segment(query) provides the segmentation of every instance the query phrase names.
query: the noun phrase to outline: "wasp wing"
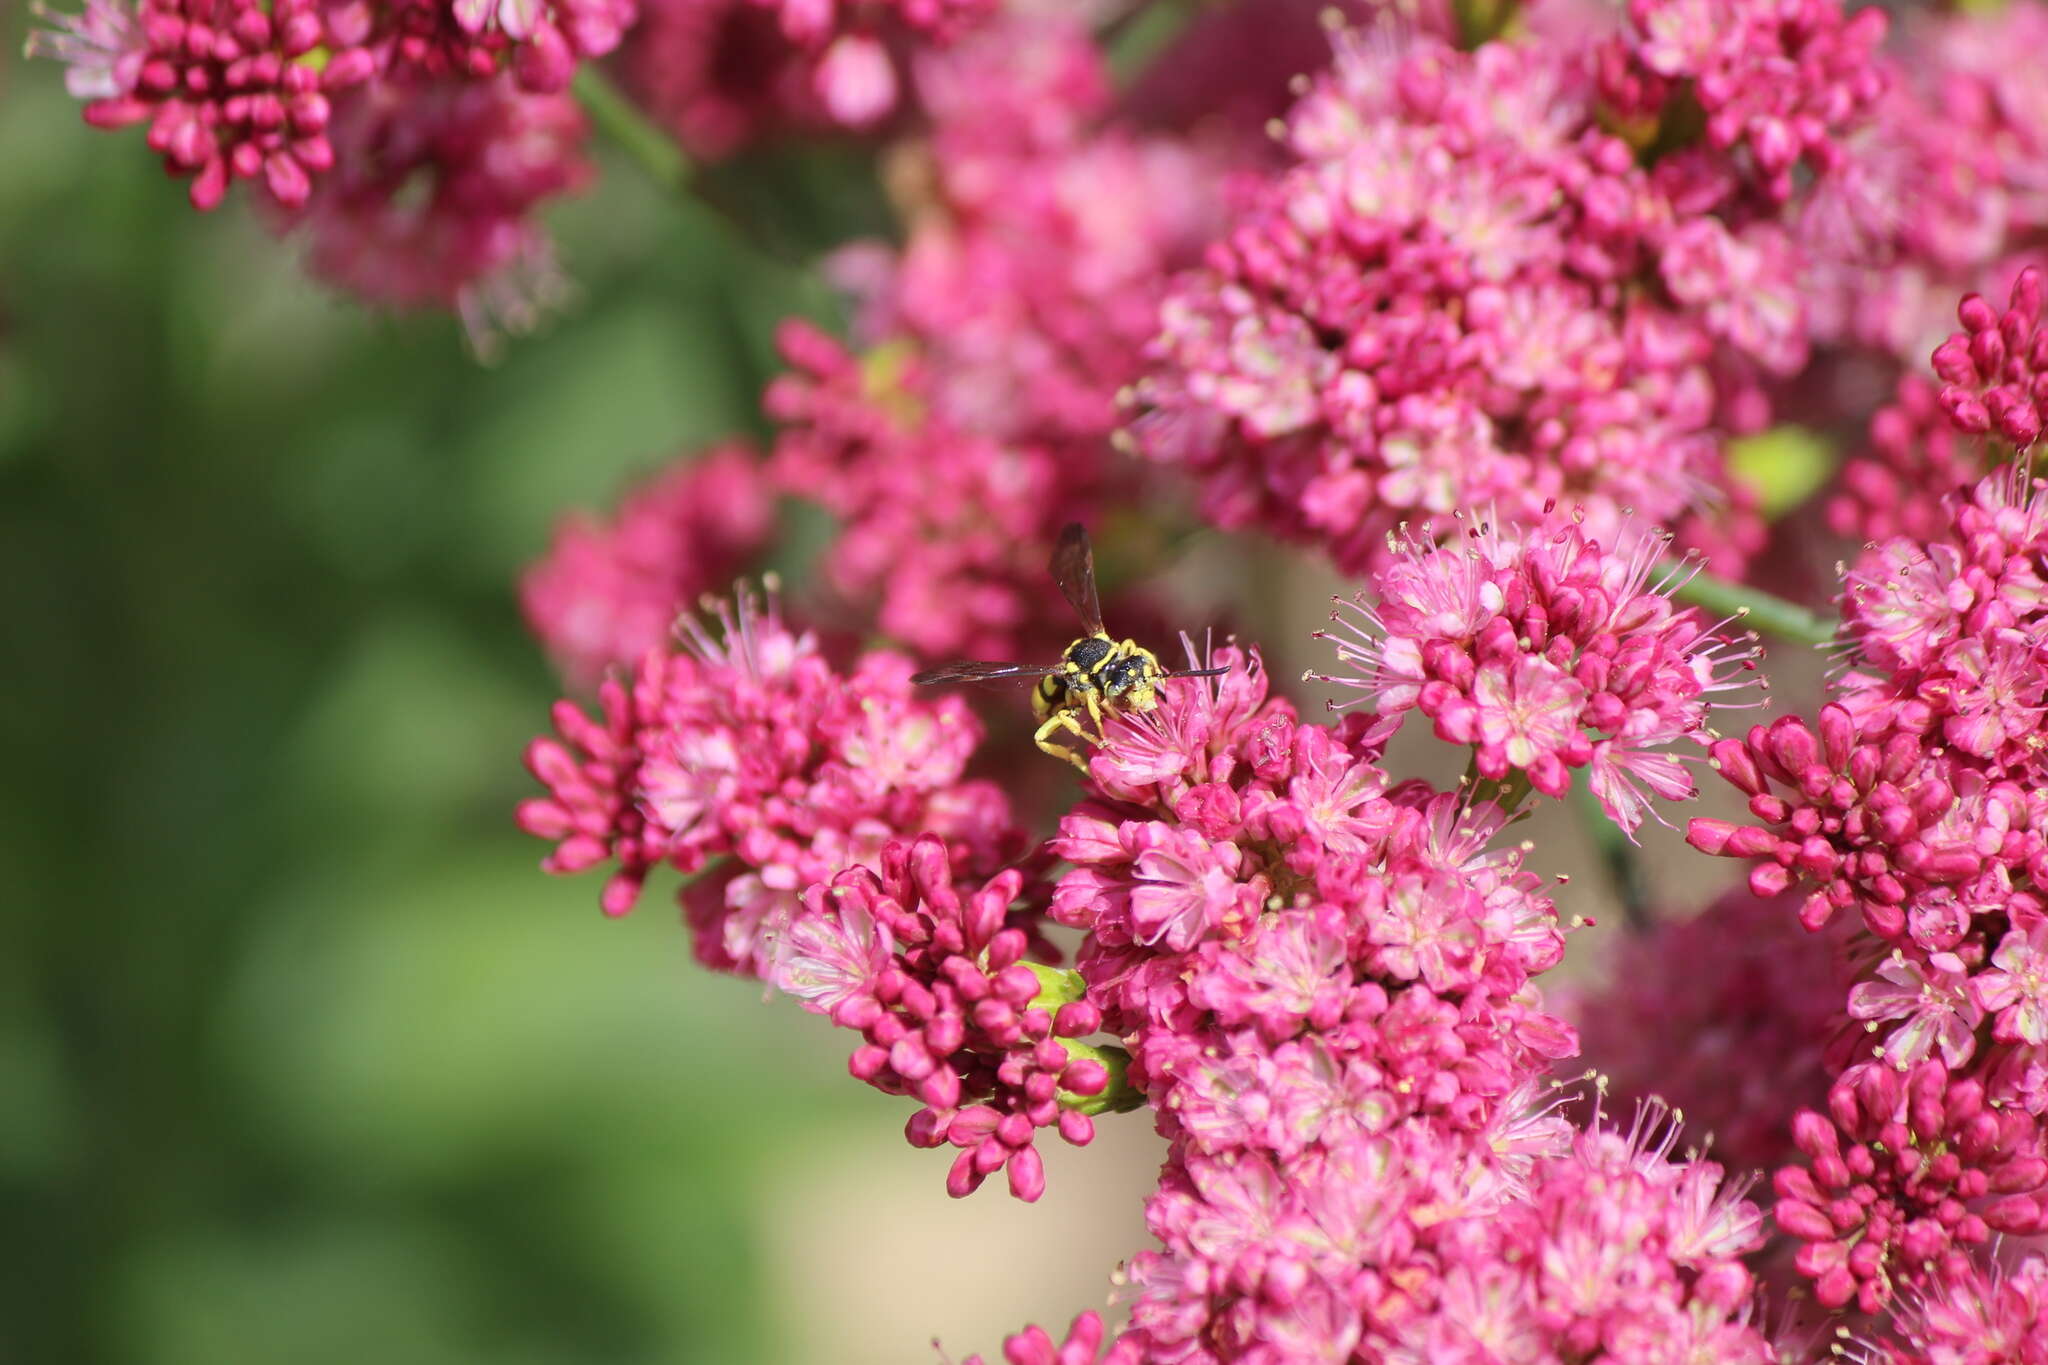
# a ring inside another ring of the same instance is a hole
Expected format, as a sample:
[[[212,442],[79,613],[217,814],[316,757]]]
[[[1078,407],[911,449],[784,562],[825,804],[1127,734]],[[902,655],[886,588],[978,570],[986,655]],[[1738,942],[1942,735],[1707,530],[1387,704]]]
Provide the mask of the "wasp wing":
[[[911,680],[914,684],[927,685],[958,681],[985,682],[1008,680],[1032,680],[1056,671],[1060,665],[1038,666],[1006,662],[984,661],[962,661],[932,668],[914,675]]]
[[[1080,523],[1070,523],[1062,530],[1051,560],[1051,572],[1063,595],[1080,618],[1085,634],[1103,635],[1103,623],[1095,579],[1091,545],[1085,528]]]

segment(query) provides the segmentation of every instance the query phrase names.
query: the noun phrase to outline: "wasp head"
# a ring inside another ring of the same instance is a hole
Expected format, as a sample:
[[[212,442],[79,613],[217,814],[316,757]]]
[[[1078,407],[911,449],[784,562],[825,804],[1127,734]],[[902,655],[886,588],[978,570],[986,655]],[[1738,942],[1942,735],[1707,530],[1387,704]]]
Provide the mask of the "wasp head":
[[[1155,684],[1160,671],[1156,661],[1148,652],[1140,652],[1113,660],[1102,667],[1099,674],[1100,685],[1105,695],[1131,709],[1149,710],[1155,700]]]

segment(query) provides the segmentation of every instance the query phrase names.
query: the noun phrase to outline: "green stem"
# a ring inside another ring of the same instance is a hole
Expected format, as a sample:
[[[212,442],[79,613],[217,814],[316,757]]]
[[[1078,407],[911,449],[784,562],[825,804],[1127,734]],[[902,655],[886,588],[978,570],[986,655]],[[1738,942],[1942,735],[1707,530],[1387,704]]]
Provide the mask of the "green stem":
[[[1671,594],[1676,601],[1726,616],[1738,616],[1750,628],[1785,640],[1816,646],[1831,644],[1835,637],[1835,624],[1798,605],[1749,586],[1732,583],[1703,572],[1693,573]],[[1690,572],[1688,565],[1665,563],[1661,572],[1683,576]]]
[[[1515,767],[1500,779],[1488,779],[1477,776],[1476,755],[1468,765],[1465,781],[1471,784],[1473,805],[1485,801],[1491,801],[1510,817],[1514,816],[1532,789],[1529,775],[1523,770]]]
[[[1192,0],[1136,0],[1131,9],[1108,26],[1101,34],[1107,62],[1118,89],[1128,89],[1140,79],[1159,55],[1167,49],[1194,17],[1199,6]]]
[[[595,64],[585,63],[578,69],[571,90],[594,124],[658,186],[680,194],[688,189],[692,168],[688,158],[669,135],[645,117]]]
[[[1613,893],[1621,905],[1628,928],[1635,933],[1647,932],[1651,924],[1646,890],[1635,848],[1621,828],[1611,820],[1593,795],[1589,784],[1582,780],[1573,782],[1571,797],[1602,862]]]
[[[656,186],[673,197],[680,210],[707,231],[723,236],[734,248],[787,277],[794,291],[787,311],[804,312],[821,319],[836,316],[839,297],[807,260],[772,249],[760,226],[744,220],[713,193],[688,156],[660,126],[646,117],[604,73],[591,64],[583,65],[574,79],[571,90],[592,122]]]

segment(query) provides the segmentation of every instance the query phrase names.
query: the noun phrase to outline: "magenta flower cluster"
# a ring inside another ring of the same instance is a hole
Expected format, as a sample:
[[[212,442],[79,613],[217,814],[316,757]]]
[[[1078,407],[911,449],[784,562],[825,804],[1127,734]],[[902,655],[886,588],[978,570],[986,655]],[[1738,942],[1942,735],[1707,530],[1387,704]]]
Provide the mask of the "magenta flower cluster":
[[[637,17],[634,0],[389,0],[343,5],[301,0],[85,0],[85,8],[31,38],[30,51],[64,60],[88,122],[105,129],[147,123],[147,141],[173,175],[190,179],[190,200],[203,211],[216,208],[237,180],[260,184],[280,229],[307,228],[309,268],[326,280],[383,305],[458,311],[481,347],[501,333],[526,330],[563,289],[547,238],[531,219],[535,204],[586,184],[583,114],[564,93],[579,63],[611,52]]]
[[[993,871],[1015,843],[1006,800],[994,786],[961,775],[982,730],[960,698],[913,696],[908,660],[888,652],[867,654],[850,674],[839,674],[819,654],[813,636],[792,632],[771,600],[765,612],[743,591],[734,607],[719,605],[716,626],[689,621],[686,650],[651,649],[629,681],[609,678],[599,690],[601,719],[564,700],[555,709],[556,736],[532,743],[526,765],[550,793],[520,806],[521,828],[558,844],[546,866],[557,873],[612,866],[600,903],[608,915],[631,911],[649,871],[664,864],[695,873],[716,857],[728,860],[690,885],[684,902],[700,958],[711,966],[774,979],[803,890],[879,853],[892,838],[921,832],[939,835],[963,871]]]
[[[1850,572],[1843,601],[1848,670],[1814,722],[1790,715],[1713,746],[1715,765],[1747,798],[1754,825],[1695,819],[1687,837],[1704,852],[1755,860],[1749,883],[1761,895],[1805,887],[1801,919],[1812,929],[1852,910],[1876,958],[1847,996],[1846,1013],[1867,1031],[1866,1050],[1834,1080],[1825,1114],[1807,1110],[1793,1128],[1805,1162],[1778,1170],[1779,1225],[1804,1242],[1799,1264],[1824,1303],[1879,1310],[1900,1284],[1957,1277],[1993,1234],[2048,1231],[2048,1163],[2040,1124],[2048,1103],[2041,1079],[2048,1040],[2048,922],[2038,890],[2048,869],[2048,773],[2042,766],[2043,641],[2048,639],[2048,496],[2013,473],[1994,473],[1948,500],[1949,532],[1927,543],[1900,538],[1871,547]],[[1959,426],[1976,418],[1965,403],[1951,405]]]
[[[1391,727],[1412,709],[1431,719],[1440,740],[1472,748],[1475,772],[1497,782],[1515,772],[1538,792],[1562,798],[1574,769],[1586,768],[1592,792],[1608,816],[1632,838],[1654,796],[1685,800],[1696,791],[1688,770],[1667,748],[1680,740],[1705,745],[1709,694],[1747,687],[1756,649],[1724,638],[1693,609],[1674,609],[1668,599],[1678,574],[1653,582],[1665,540],[1624,524],[1618,533],[1627,549],[1610,554],[1575,520],[1548,512],[1528,526],[1465,525],[1441,541],[1430,531],[1393,541],[1391,558],[1373,576],[1374,596],[1339,601],[1339,633],[1326,635],[1351,674],[1314,676],[1360,692],[1359,699]]]
[[[367,84],[432,87],[444,80],[487,81],[503,71],[531,94],[554,94],[565,88],[578,60],[610,52],[636,15],[631,0],[550,0],[546,3],[481,0],[387,0],[383,4],[340,7],[295,0],[276,6],[245,0],[138,0],[133,10],[120,0],[88,0],[87,8],[39,39],[37,48],[70,63],[72,92],[87,99],[87,121],[106,128],[148,122],[150,144],[174,174],[192,177],[192,201],[201,209],[215,208],[234,179],[260,179],[273,200],[289,210],[306,206],[317,178],[337,160],[327,133],[336,98]]]
[[[1758,547],[1758,526],[1724,460],[1727,440],[1768,420],[1770,382],[1805,365],[1813,341],[1800,292],[1806,257],[1792,231],[1795,167],[1827,171],[1843,156],[1839,142],[1883,86],[1871,52],[1884,27],[1878,10],[1848,22],[1834,5],[1638,3],[1620,31],[1588,45],[1582,33],[1461,51],[1437,38],[1350,37],[1285,123],[1292,161],[1169,299],[1133,433],[1145,454],[1196,476],[1207,516],[1227,527],[1258,525],[1323,548],[1348,570],[1374,564],[1399,519],[1493,506],[1503,521],[1533,520],[1553,501],[1585,511],[1598,537],[1611,536],[1625,507],[1672,527],[1723,565],[1738,565]]]
[[[1052,1127],[1075,1146],[1092,1140],[1091,1102],[1108,1090],[1112,1073],[1102,1056],[1078,1041],[1101,1031],[1101,1010],[1082,998],[1052,999],[1025,954],[1053,955],[1039,931],[1043,908],[1013,907],[1024,891],[1022,872],[1010,868],[975,890],[955,887],[945,845],[926,835],[908,846],[894,841],[881,851],[878,874],[860,866],[807,889],[774,984],[866,1039],[849,1063],[853,1075],[886,1092],[912,1094],[926,1106],[910,1119],[905,1133],[916,1146],[960,1148],[947,1179],[948,1192],[961,1197],[1003,1169],[1013,1196],[1035,1202],[1045,1186],[1043,1163],[1033,1144],[1037,1130]]]

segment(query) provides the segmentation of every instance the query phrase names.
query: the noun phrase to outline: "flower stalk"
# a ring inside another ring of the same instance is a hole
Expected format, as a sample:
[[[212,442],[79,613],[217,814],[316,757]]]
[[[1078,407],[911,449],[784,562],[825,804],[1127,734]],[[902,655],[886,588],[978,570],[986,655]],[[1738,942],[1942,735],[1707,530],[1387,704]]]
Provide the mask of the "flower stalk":
[[[570,89],[592,123],[654,183],[666,191],[684,193],[689,186],[693,165],[673,139],[644,116],[608,76],[592,64],[584,64],[577,72]]]
[[[1749,585],[1733,583],[1705,572],[1691,573],[1671,594],[1676,601],[1722,615],[1738,617],[1751,628],[1776,638],[1817,647],[1831,644],[1835,637],[1835,623],[1805,608]],[[1689,571],[1685,565],[1666,564],[1665,572],[1686,575]]]

